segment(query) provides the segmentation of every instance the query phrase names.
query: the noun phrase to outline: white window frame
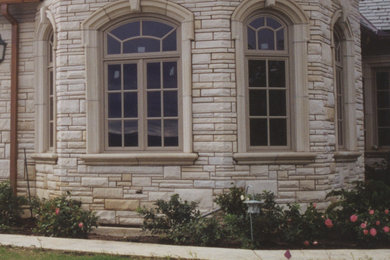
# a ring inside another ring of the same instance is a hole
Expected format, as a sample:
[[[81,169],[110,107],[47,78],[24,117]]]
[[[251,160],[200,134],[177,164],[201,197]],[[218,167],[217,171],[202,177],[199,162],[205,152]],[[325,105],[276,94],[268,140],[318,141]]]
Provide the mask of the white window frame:
[[[191,68],[191,42],[194,38],[194,17],[191,12],[179,5],[168,1],[149,0],[137,1],[119,1],[111,3],[96,11],[88,18],[82,24],[85,48],[86,61],[87,95],[86,101],[87,109],[87,153],[81,156],[85,163],[91,165],[149,165],[153,164],[164,165],[191,165],[197,159],[198,155],[192,152],[192,106],[191,89],[192,85]],[[181,96],[177,97],[181,100],[182,108],[182,132],[183,142],[181,151],[175,152],[174,151],[168,152],[156,151],[134,152],[128,151],[113,153],[106,153],[104,147],[104,129],[103,125],[104,117],[104,111],[102,90],[104,87],[104,80],[102,79],[103,63],[98,61],[103,61],[103,46],[102,42],[104,28],[112,23],[125,18],[129,19],[133,17],[141,17],[144,15],[149,16],[174,17],[179,24],[181,39],[179,39],[181,48],[181,83],[182,91]]]
[[[243,1],[232,15],[232,34],[236,44],[237,103],[238,123],[238,146],[237,151],[233,156],[238,164],[282,164],[286,163],[299,164],[313,163],[317,153],[310,153],[309,138],[308,82],[307,77],[307,45],[309,20],[305,13],[297,4],[290,0],[284,1],[278,1],[273,4],[263,0],[258,0],[254,1]],[[247,144],[247,129],[248,125],[245,121],[246,115],[246,94],[245,81],[246,77],[245,66],[245,58],[244,53],[246,41],[245,42],[246,20],[260,12],[275,16],[284,21],[288,27],[287,32],[289,37],[286,43],[291,54],[289,62],[289,67],[290,101],[292,101],[288,108],[291,112],[290,116],[291,124],[290,136],[291,140],[290,148],[285,150],[275,151],[270,150],[258,151],[251,151]]]

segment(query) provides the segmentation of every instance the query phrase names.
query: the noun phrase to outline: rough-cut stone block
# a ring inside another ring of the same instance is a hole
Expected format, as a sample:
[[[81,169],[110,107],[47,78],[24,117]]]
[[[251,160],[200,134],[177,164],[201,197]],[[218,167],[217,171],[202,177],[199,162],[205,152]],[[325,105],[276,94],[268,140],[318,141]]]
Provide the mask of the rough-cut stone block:
[[[252,181],[246,181],[246,185],[244,186],[248,187],[248,193],[253,194],[259,194],[263,192],[264,191],[268,191],[273,192],[276,196],[277,194],[277,181],[275,180],[270,181],[268,180],[256,180]]]
[[[105,210],[107,211],[95,211],[98,218],[98,222],[104,224],[115,224],[115,211],[109,211]]]
[[[260,177],[267,177],[268,175],[268,166],[266,165],[252,165],[250,168],[250,174],[253,175]]]
[[[0,160],[0,178],[8,178],[9,176],[9,160]]]
[[[112,210],[129,210],[134,211],[138,208],[139,204],[139,200],[128,200],[110,199],[106,199],[105,202],[105,209]]]
[[[123,196],[123,190],[120,188],[94,188],[93,191],[93,197],[98,198],[122,198]]]
[[[297,200],[300,202],[320,201],[323,200],[326,196],[326,191],[300,191],[302,192],[297,192]]]
[[[133,177],[132,180],[133,186],[142,186],[140,187],[147,186],[151,186],[151,178],[149,177]]]
[[[213,204],[212,190],[210,189],[175,189],[175,193],[179,194],[180,198],[184,200],[190,201],[194,201],[198,203],[200,208],[211,208]]]
[[[303,190],[314,190],[315,188],[315,181],[313,180],[303,180],[299,181],[300,183],[300,189]]]
[[[165,167],[164,168],[164,179],[180,179],[181,174],[180,167],[178,166],[167,166]]]
[[[102,177],[83,177],[81,182],[83,186],[108,186],[108,178]]]

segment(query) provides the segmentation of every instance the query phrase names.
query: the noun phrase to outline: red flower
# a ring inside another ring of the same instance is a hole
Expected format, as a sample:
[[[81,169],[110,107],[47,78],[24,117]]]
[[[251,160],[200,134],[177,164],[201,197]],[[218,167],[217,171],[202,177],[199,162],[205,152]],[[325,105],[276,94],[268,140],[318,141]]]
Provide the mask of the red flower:
[[[380,221],[378,219],[376,222],[377,227],[378,226],[380,225]]]
[[[364,235],[367,235],[368,234],[368,230],[366,229],[364,229],[363,232]]]
[[[58,208],[55,209],[55,214],[58,215],[59,215],[60,211],[60,209]]]
[[[354,214],[350,216],[350,221],[352,222],[356,222],[358,220],[358,216]]]
[[[385,209],[384,212],[385,214],[389,214],[389,209]]]
[[[309,246],[310,245],[309,241],[306,240],[302,243],[306,246]]]
[[[79,228],[83,228],[83,222],[81,222],[78,224]]]
[[[365,229],[367,225],[365,224],[367,223],[361,223],[360,227],[363,229]]]
[[[376,237],[377,232],[378,231],[374,228],[371,228],[370,231],[370,235],[374,237],[375,235]]]
[[[287,250],[284,255],[287,259],[290,259],[292,256],[289,250]]]
[[[369,210],[369,214],[372,215],[375,213],[374,210]]]
[[[334,227],[333,226],[332,220],[328,218],[329,219],[326,219],[324,223],[326,226],[326,227],[330,228]]]
[[[383,229],[384,232],[387,233],[390,231],[390,228],[388,226],[384,226]]]

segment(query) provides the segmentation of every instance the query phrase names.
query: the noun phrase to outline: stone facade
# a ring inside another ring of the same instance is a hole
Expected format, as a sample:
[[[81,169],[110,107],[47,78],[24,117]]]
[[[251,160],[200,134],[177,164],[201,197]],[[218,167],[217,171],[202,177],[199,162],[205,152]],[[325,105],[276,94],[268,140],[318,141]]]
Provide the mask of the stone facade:
[[[141,13],[129,11],[128,16],[141,15],[146,0],[135,1],[67,0],[46,0],[37,5],[28,5],[20,13],[15,5],[15,16],[20,22],[20,73],[18,115],[18,142],[19,146],[18,173],[18,193],[26,193],[26,187],[23,163],[23,147],[27,150],[32,193],[41,197],[51,197],[70,191],[73,197],[82,201],[84,207],[96,211],[102,223],[133,225],[142,223],[135,210],[139,206],[150,207],[156,199],[167,199],[176,192],[184,199],[197,201],[204,211],[216,207],[213,198],[233,186],[248,187],[251,192],[271,191],[275,193],[280,203],[295,202],[302,203],[317,202],[319,206],[326,206],[325,195],[332,189],[349,186],[351,182],[364,179],[364,124],[359,16],[358,1],[304,0],[295,1],[289,0],[264,1],[260,0],[221,0],[217,1],[199,0],[184,0],[160,1],[169,14],[171,3],[193,14],[193,36],[190,40],[190,105],[191,125],[183,130],[191,134],[187,152],[196,155],[190,163],[181,164],[179,159],[157,164],[152,157],[142,162],[129,163],[129,158],[119,159],[107,154],[111,161],[103,160],[105,153],[100,153],[93,163],[89,160],[88,143],[90,137],[88,116],[90,102],[86,94],[91,83],[87,76],[88,62],[99,63],[91,57],[85,57],[87,52],[85,21],[101,10],[110,11],[109,6],[115,2],[130,5],[140,4]],[[244,4],[263,7],[265,11],[279,11],[278,6],[298,8],[307,19],[306,36],[295,40],[302,42],[302,69],[305,73],[302,86],[307,106],[303,110],[303,136],[299,136],[306,144],[299,149],[295,147],[288,151],[274,152],[268,158],[266,150],[247,162],[237,159],[240,144],[238,132],[245,130],[238,113],[238,80],[236,52],[241,40],[232,34],[232,14]],[[356,132],[350,151],[339,151],[336,147],[334,77],[332,57],[332,32],[335,20],[342,20],[350,27],[353,56],[354,118],[351,124]],[[55,37],[56,141],[54,153],[38,150],[41,132],[34,121],[42,120],[39,110],[39,86],[33,85],[42,69],[36,65],[39,58],[39,30],[43,23],[53,27]],[[5,62],[0,65],[0,178],[8,179],[9,143],[9,99],[10,79],[9,70],[10,56],[9,43]],[[10,42],[10,25],[0,19],[1,34],[4,40]],[[305,160],[295,154],[304,153]]]

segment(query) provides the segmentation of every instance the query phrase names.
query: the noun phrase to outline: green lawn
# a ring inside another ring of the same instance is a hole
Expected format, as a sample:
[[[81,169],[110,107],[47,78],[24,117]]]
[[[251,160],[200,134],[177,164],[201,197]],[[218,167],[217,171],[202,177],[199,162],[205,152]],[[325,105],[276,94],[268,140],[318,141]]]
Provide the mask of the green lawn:
[[[137,260],[150,260],[153,258],[143,258],[131,257],[117,256],[98,254],[81,254],[52,251],[36,249],[30,249],[7,247],[0,247],[0,260],[17,260],[21,259],[36,260],[93,260],[122,260],[126,259]]]

